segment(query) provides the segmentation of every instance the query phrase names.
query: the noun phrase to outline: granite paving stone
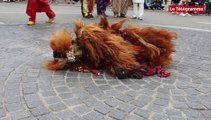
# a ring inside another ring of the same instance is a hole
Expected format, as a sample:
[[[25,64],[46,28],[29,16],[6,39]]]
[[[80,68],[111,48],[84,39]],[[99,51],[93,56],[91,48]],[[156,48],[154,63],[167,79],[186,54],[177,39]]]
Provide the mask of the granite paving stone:
[[[69,99],[62,100],[66,103],[64,104],[67,104],[69,106],[75,106],[83,103],[82,102],[80,99],[76,98],[71,98]]]
[[[73,108],[73,109],[77,114],[82,115],[87,113],[90,112],[91,109],[87,106],[85,105],[82,105],[78,106]]]
[[[31,112],[35,117],[44,115],[50,113],[50,112],[47,108],[43,106],[38,106],[40,107],[36,107],[32,109],[30,109]]]
[[[50,106],[50,104],[54,104],[60,102],[60,101],[59,97],[53,96],[51,97],[49,97],[45,98],[45,100]]]
[[[118,120],[122,120],[126,115],[127,114],[119,110],[113,110],[111,111],[110,111],[108,115],[110,115],[108,116]]]
[[[2,108],[0,108],[0,118],[1,118],[6,116],[6,111]]]
[[[123,120],[147,120],[139,116],[135,115],[129,115]]]
[[[65,104],[60,102],[49,106],[49,108],[53,111],[58,111],[65,110],[67,108]]]
[[[103,117],[103,115],[97,112],[93,111],[83,116],[85,119],[90,120],[101,120]]]
[[[77,116],[75,113],[70,110],[64,110],[66,111],[62,111],[58,113],[56,113],[57,116],[62,119],[67,119]]]
[[[108,105],[102,104],[93,108],[95,109],[94,110],[100,113],[106,115],[109,111],[110,113],[111,109]]]
[[[160,114],[153,114],[151,118],[153,120],[167,120],[168,119],[167,116]]]
[[[134,113],[139,116],[146,119],[149,118],[150,114],[150,111],[148,110],[138,108],[138,109],[135,110]]]
[[[122,110],[120,111],[128,112],[128,113],[132,111],[137,107],[126,103],[124,104],[118,105],[120,106],[116,109]]]
[[[12,119],[16,120],[26,118],[31,116],[30,112],[26,111],[16,111],[18,112],[14,112],[11,114],[12,118]]]
[[[122,102],[117,99],[113,98],[106,100],[105,103],[106,104],[112,107],[115,107],[121,104],[124,104]]]
[[[38,119],[41,120],[59,120],[59,118],[58,118],[53,114],[44,114],[46,115],[39,116]]]

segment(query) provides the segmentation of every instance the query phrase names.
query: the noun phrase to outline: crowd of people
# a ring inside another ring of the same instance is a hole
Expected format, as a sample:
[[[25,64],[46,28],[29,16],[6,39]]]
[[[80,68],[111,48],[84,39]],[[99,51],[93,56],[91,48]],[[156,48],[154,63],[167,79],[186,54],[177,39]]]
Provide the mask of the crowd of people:
[[[107,17],[106,10],[107,6],[111,6],[111,9],[113,13],[113,17],[116,18],[118,17],[125,18],[128,10],[128,7],[132,5],[133,11],[133,16],[129,16],[135,19],[143,20],[144,13],[144,9],[159,10],[164,10],[163,2],[165,2],[164,4],[168,4],[166,0],[160,1],[162,0],[155,0],[151,2],[151,3],[147,5],[144,0],[64,0],[65,3],[69,4],[73,4],[76,2],[80,2],[81,4],[81,13],[84,18],[94,18],[93,13],[95,5],[96,3],[96,7],[97,15],[102,15],[106,17]],[[29,25],[34,25],[36,22],[36,13],[39,12],[45,12],[49,19],[45,22],[49,23],[53,23],[56,15],[49,5],[52,3],[57,3],[57,0],[27,0],[27,7],[26,12],[29,17],[29,21],[26,23]],[[206,9],[205,14],[210,15],[211,11],[211,0],[172,0],[172,5],[205,5]],[[195,13],[178,13],[179,15],[184,16],[191,16],[191,14],[197,14]]]
[[[132,1],[134,14],[132,18],[141,20],[143,19],[144,9],[144,0],[111,0],[113,1],[107,0],[80,0],[81,3],[81,13],[84,18],[92,18],[94,17],[93,14],[95,4],[97,4],[97,15],[102,15],[107,17],[106,11],[106,7],[111,4],[112,6],[112,10],[115,18],[119,17],[124,18],[126,18],[126,16],[128,8],[131,4]],[[49,19],[45,22],[49,23],[53,23],[54,22],[55,14],[51,8],[49,4],[49,1],[45,0],[28,0],[26,12],[29,17],[29,21],[26,23],[29,25],[34,25],[36,22],[36,13],[39,12],[45,12]],[[78,2],[79,0],[69,0],[71,1]],[[51,0],[54,2],[56,2],[56,0]]]

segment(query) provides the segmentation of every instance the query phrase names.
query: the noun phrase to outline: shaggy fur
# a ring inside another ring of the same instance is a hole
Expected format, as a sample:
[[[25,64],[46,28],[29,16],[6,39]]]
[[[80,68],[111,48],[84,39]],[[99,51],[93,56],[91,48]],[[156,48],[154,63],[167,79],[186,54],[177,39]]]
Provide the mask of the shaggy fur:
[[[128,19],[123,19],[118,22],[110,24],[109,23],[106,17],[101,17],[100,21],[99,26],[105,29],[110,30],[111,33],[114,33],[119,35],[123,37],[126,41],[130,41],[134,46],[134,47],[138,52],[139,53],[136,57],[138,62],[142,65],[146,65],[146,67],[153,67],[157,65],[168,65],[171,63],[172,59],[171,55],[175,50],[175,46],[172,40],[177,37],[176,33],[165,29],[160,29],[152,27],[146,26],[148,27],[143,27],[132,25],[127,26],[121,30],[121,28],[124,22],[128,21]]]
[[[58,30],[51,36],[49,40],[49,44],[52,50],[60,55],[58,58],[54,56],[55,58],[44,65],[47,69],[54,70],[68,69],[77,70],[81,67],[84,69],[92,70],[93,69],[102,69],[107,70],[113,75],[115,75],[115,69],[119,68],[130,71],[138,68],[153,67],[157,65],[169,65],[172,59],[170,54],[175,51],[174,45],[172,39],[176,37],[176,33],[170,31],[165,29],[159,29],[151,27],[146,27],[132,26],[134,25],[127,26],[122,29],[121,28],[124,22],[125,22],[129,19],[123,19],[118,22],[110,24],[106,17],[102,17],[99,24],[86,24],[79,20],[75,20],[74,32],[76,36],[74,40],[69,31],[65,28]],[[69,61],[67,54],[69,52],[73,52],[76,61]]]
[[[66,57],[62,58],[54,58],[54,60],[52,60],[43,65],[45,66],[44,67],[51,70],[57,70],[66,69],[77,70],[80,68],[78,67],[83,67],[85,69],[89,69],[87,68],[93,69],[94,67],[94,65],[87,61],[86,57],[81,56],[81,52],[80,47],[75,44],[72,37],[70,32],[66,29],[68,28],[63,28],[59,30],[58,30],[51,36],[49,40],[49,44],[52,50],[57,52],[61,54],[61,55]],[[66,56],[66,53],[70,51],[72,49],[74,49],[74,55],[76,56],[77,60],[77,62],[68,62],[68,60]]]
[[[146,61],[149,66],[152,67],[159,65],[168,65],[171,63],[172,59],[171,55],[175,50],[175,46],[173,43],[172,39],[175,37],[176,37],[176,33],[170,31],[165,29],[158,29],[151,27],[144,27],[140,28],[136,26],[127,26],[122,30],[121,35],[126,39],[132,42],[133,42],[134,45],[137,39],[138,38],[134,38],[131,34],[133,32],[140,38],[141,38],[147,43],[155,46],[160,49],[159,54],[155,54],[157,55],[153,57],[154,58],[150,57],[146,58]],[[141,55],[136,59],[141,60],[142,58],[142,57]],[[152,52],[149,52],[149,57],[151,53]]]
[[[115,74],[114,73],[115,68],[119,67],[124,69],[129,70],[135,69],[139,67],[139,63],[136,60],[135,56],[137,53],[132,49],[131,48],[131,44],[126,41],[121,37],[111,33],[95,24],[84,24],[82,21],[78,20],[75,23],[74,32],[75,30],[77,44],[83,48],[87,51],[88,51],[88,55],[87,59],[94,63],[96,67],[104,68],[110,71],[111,74]]]
[[[64,56],[66,56],[66,52],[67,52],[71,49],[72,43],[72,37],[70,33],[68,32],[67,28],[63,28],[63,29],[58,30],[51,36],[49,40],[49,44],[52,50],[57,52],[63,55]],[[54,58],[54,60],[50,61],[43,66],[51,70],[59,70],[64,68],[67,62],[67,58]]]
[[[138,55],[136,51],[132,49],[132,45],[121,37],[111,33],[106,30],[103,29],[96,24],[86,24],[79,20],[78,19],[75,23],[74,31],[76,35],[75,42],[73,39],[69,31],[65,28],[62,29],[57,31],[50,37],[49,44],[53,51],[60,53],[61,55],[66,57],[60,58],[54,58],[54,60],[50,61],[44,65],[47,68],[51,70],[58,70],[67,68],[70,69],[77,69],[78,67],[82,67],[82,68],[91,70],[92,69],[107,69],[113,76],[115,73],[115,68],[122,68],[126,70],[131,70],[136,69],[140,67],[140,65],[136,60],[135,54],[136,55]],[[80,50],[74,50],[74,55],[77,55],[78,51],[82,51],[82,54],[79,58],[78,56],[75,62],[68,62],[68,60],[66,56],[66,53],[73,49],[76,44],[78,49]]]

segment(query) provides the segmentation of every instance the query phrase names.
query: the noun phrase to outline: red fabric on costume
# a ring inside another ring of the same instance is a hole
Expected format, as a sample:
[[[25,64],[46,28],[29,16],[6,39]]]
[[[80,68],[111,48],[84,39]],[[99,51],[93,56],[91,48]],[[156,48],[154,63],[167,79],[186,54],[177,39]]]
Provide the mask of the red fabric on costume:
[[[110,0],[108,0],[108,5],[110,5]]]
[[[32,21],[34,21],[35,23],[36,17],[36,12],[45,12],[48,17],[50,18],[54,18],[55,16],[55,14],[50,7],[47,1],[48,0],[28,0],[26,11],[27,15],[30,16],[29,20]]]

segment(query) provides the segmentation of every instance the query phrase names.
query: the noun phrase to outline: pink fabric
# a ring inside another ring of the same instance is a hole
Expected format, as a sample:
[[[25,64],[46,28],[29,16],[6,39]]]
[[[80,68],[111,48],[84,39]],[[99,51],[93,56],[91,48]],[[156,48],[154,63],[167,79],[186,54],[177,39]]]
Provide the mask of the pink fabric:
[[[161,66],[155,66],[154,68],[150,68],[140,69],[138,70],[141,71],[143,75],[147,76],[151,76],[157,74],[158,77],[166,77],[170,76],[171,73],[166,71],[165,69],[161,68]]]
[[[48,17],[50,18],[54,18],[55,16],[55,14],[50,7],[47,1],[48,0],[28,0],[26,11],[27,15],[31,17],[28,19],[31,21],[34,21],[35,23],[36,19],[36,12],[45,12]]]

